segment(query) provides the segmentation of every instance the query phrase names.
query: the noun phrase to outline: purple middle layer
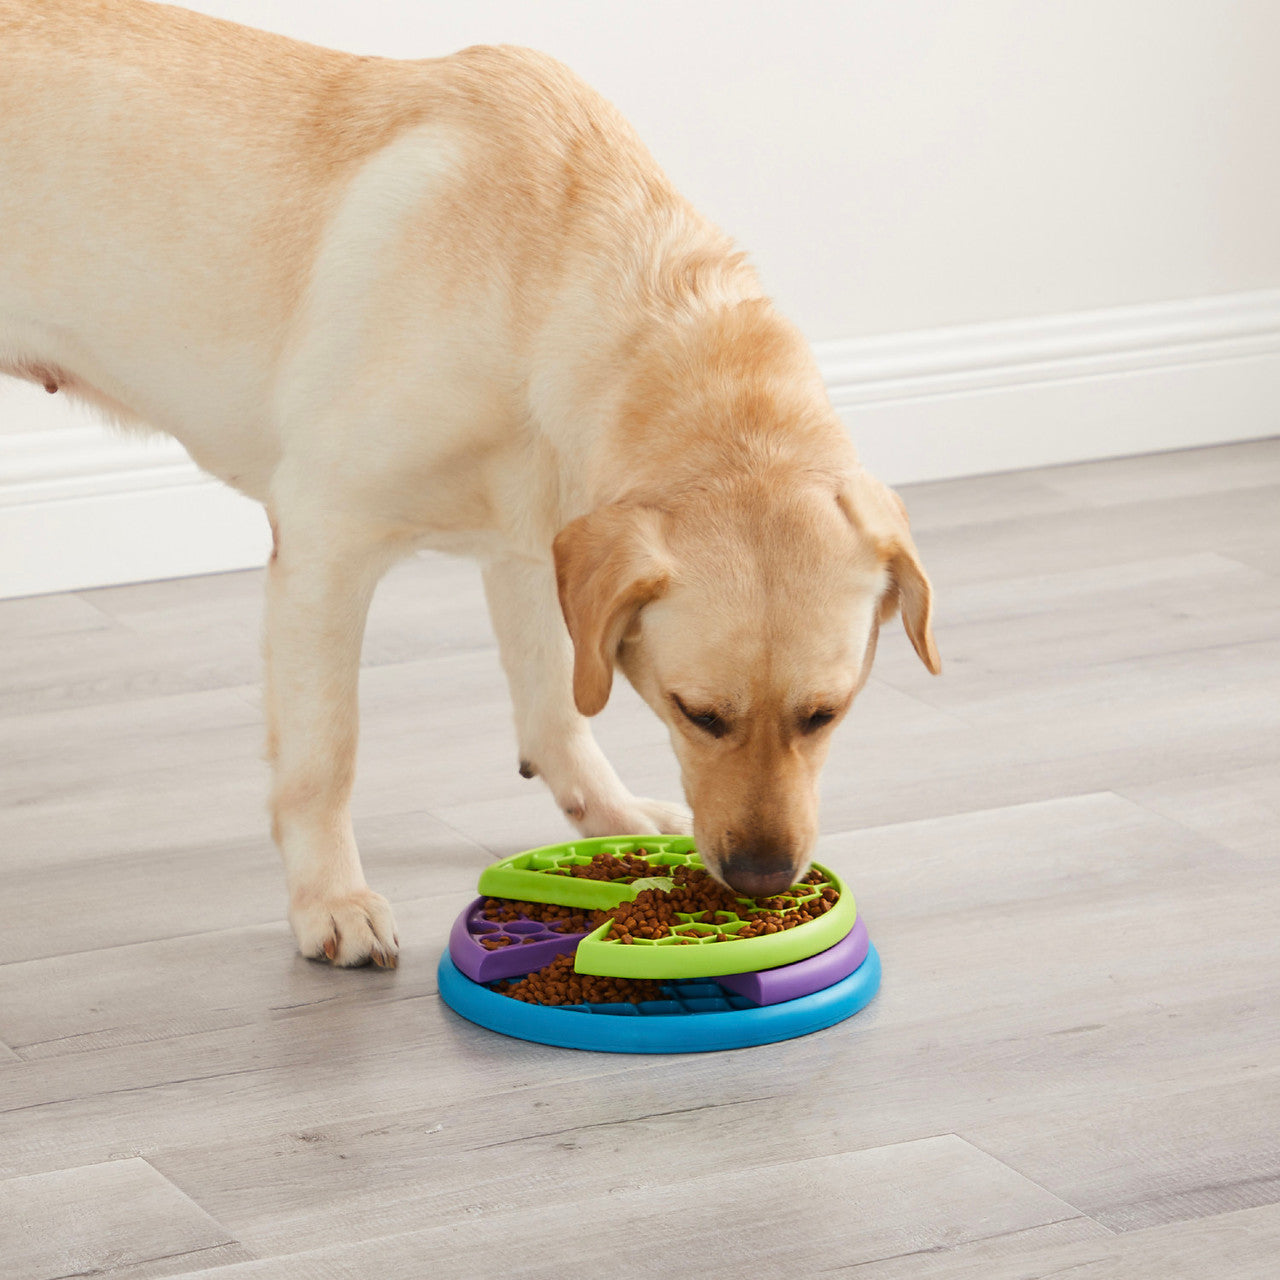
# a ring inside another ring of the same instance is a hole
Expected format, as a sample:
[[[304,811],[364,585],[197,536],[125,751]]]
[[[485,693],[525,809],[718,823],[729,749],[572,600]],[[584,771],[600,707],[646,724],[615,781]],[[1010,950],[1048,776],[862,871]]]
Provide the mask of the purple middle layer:
[[[449,942],[450,955],[459,971],[475,982],[489,983],[530,973],[550,963],[558,956],[575,952],[578,944],[589,930],[559,933],[552,924],[521,917],[509,922],[496,922],[483,918],[485,898],[476,898],[459,916],[452,929]],[[483,947],[481,938],[507,939],[506,944],[494,949]]]

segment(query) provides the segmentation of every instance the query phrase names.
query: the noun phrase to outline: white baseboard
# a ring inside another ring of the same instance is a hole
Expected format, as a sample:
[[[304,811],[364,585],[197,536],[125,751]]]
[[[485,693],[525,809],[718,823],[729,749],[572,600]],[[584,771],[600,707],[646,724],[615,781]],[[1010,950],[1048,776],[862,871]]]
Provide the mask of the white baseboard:
[[[898,484],[1217,444],[1280,434],[1280,289],[818,344],[815,348],[833,402],[849,429],[867,468]]]
[[[897,484],[1220,443],[1280,434],[1280,289],[818,344],[814,349],[832,398],[870,470]],[[251,567],[265,562],[270,537],[260,507],[198,472],[181,448],[168,439],[120,437],[74,416],[52,430],[39,388],[6,389],[0,408],[7,430],[0,434],[0,598]]]
[[[270,550],[270,532],[262,507],[201,472],[175,440],[162,436],[128,437],[93,424],[0,435],[0,599],[13,597],[262,566]],[[0,411],[25,399],[7,394]],[[86,422],[90,419],[61,410],[65,420]]]

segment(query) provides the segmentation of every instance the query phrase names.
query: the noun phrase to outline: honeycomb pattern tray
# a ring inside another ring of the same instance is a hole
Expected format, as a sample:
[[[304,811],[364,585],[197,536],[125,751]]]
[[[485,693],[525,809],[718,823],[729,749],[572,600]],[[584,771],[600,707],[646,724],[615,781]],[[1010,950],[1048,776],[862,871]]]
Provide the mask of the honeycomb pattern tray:
[[[547,965],[559,955],[573,952],[586,932],[561,932],[548,923],[531,920],[523,916],[511,922],[492,922],[483,917],[485,898],[476,898],[457,918],[450,934],[449,951],[457,968],[472,981],[486,983],[526,974]],[[506,938],[509,942],[497,949],[485,948],[481,938]]]
[[[619,856],[638,853],[657,867],[702,866],[692,838],[667,836],[590,838],[531,850],[509,857],[487,867],[481,875],[477,888],[481,896],[550,903],[589,910],[608,910],[634,898],[643,887],[621,881],[599,881],[573,877],[566,869],[590,862],[595,855],[603,851]]]
[[[574,967],[578,972],[602,976],[661,979],[693,979],[745,973],[788,965],[828,950],[851,932],[856,920],[856,903],[852,895],[833,872],[814,863],[813,869],[824,878],[817,884],[800,884],[768,900],[783,904],[773,909],[783,913],[796,911],[830,887],[839,895],[831,909],[814,920],[777,932],[738,940],[733,937],[748,923],[743,915],[718,911],[715,922],[702,922],[695,916],[677,912],[680,921],[669,934],[655,939],[634,938],[630,944],[605,938],[614,923],[608,920],[584,937],[577,949]],[[752,905],[748,899],[740,899],[744,906]]]
[[[516,1038],[563,1047],[626,1053],[668,1053],[713,1051],[761,1045],[800,1036],[829,1027],[855,1014],[873,998],[880,986],[881,961],[871,945],[857,970],[833,985],[799,998],[759,1007],[712,981],[678,981],[665,984],[663,1000],[642,1003],[550,1007],[526,1004],[490,990],[460,974],[446,949],[438,967],[439,992],[445,1003],[463,1017],[479,1025]]]

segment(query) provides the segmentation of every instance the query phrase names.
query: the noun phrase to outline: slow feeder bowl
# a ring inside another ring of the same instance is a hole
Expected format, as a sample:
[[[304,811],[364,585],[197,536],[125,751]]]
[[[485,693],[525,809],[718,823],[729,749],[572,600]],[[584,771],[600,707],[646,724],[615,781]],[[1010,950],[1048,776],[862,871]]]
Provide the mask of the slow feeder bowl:
[[[811,1033],[843,1020],[864,1007],[879,989],[880,962],[850,894],[833,872],[815,866],[822,880],[770,897],[770,913],[797,909],[828,887],[837,890],[836,903],[819,917],[770,935],[732,940],[755,903],[741,898],[742,912],[718,911],[713,924],[679,912],[669,938],[604,941],[612,920],[585,935],[560,933],[547,924],[522,917],[505,923],[483,918],[484,898],[555,904],[581,911],[614,909],[646,888],[670,887],[658,873],[669,866],[702,866],[692,839],[677,837],[610,837],[545,847],[502,860],[481,874],[478,898],[459,916],[438,972],[441,997],[458,1013],[477,1024],[514,1037],[560,1046],[618,1052],[695,1052],[759,1045]],[[546,1006],[519,1001],[484,984],[527,974],[572,951],[577,973],[659,980],[662,998],[650,1001]],[[654,868],[655,876],[598,881],[572,875],[571,869],[603,851],[620,857],[638,853]],[[487,950],[478,939],[505,936],[507,943]]]

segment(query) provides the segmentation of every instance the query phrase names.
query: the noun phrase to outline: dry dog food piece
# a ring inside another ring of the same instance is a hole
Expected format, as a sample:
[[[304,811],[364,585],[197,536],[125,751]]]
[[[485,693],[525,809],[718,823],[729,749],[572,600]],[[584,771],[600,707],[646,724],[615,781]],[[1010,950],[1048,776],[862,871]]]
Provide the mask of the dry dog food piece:
[[[604,937],[628,944],[636,937],[651,939],[671,933],[671,926],[678,923],[677,908],[672,902],[673,894],[650,888],[639,893],[634,900],[604,913],[614,923]]]
[[[616,855],[603,851],[594,855],[589,862],[547,871],[547,874],[562,875],[600,881],[628,882],[666,872],[667,868],[650,864],[644,857],[633,854]]]
[[[543,1005],[567,1005],[587,1003],[636,1003],[661,999],[661,984],[655,981],[605,977],[575,973],[573,968],[574,958],[571,954],[558,957],[543,968],[522,978],[495,984],[493,990],[527,1003]]]
[[[490,898],[485,900],[481,914],[484,919],[497,923],[508,923],[522,919],[526,919],[548,924],[554,931],[565,933],[583,932],[599,923],[599,919],[592,920],[592,913],[586,913],[580,909],[552,904],[527,902],[505,899]]]

